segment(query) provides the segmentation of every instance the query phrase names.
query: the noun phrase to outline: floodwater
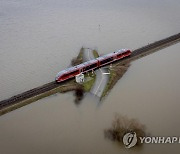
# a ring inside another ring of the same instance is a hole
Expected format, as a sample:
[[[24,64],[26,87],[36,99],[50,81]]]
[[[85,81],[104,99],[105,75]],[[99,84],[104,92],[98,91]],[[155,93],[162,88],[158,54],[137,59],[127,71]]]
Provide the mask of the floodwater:
[[[79,50],[82,46],[96,48],[102,54],[111,52],[120,48],[127,48],[134,49],[163,38],[174,34],[179,33],[180,21],[180,4],[178,0],[158,0],[154,1],[142,0],[127,1],[119,0],[108,1],[106,0],[99,0],[85,1],[81,0],[73,1],[44,0],[46,1],[34,0],[27,1],[23,0],[0,0],[0,100],[4,99],[34,87],[53,80],[56,73],[69,65],[71,59],[76,56]],[[123,77],[116,85],[103,102],[99,103],[96,98],[88,94],[78,106],[74,102],[74,97],[72,93],[62,94],[57,94],[38,101],[0,117],[0,154],[26,154],[71,153],[171,153],[180,153],[180,144],[146,144],[140,149],[132,149],[128,150],[109,140],[104,138],[103,130],[110,127],[115,113],[138,119],[141,123],[146,125],[147,131],[153,136],[179,136],[180,132],[179,115],[180,85],[179,52],[180,44],[176,44],[132,63],[129,69]]]

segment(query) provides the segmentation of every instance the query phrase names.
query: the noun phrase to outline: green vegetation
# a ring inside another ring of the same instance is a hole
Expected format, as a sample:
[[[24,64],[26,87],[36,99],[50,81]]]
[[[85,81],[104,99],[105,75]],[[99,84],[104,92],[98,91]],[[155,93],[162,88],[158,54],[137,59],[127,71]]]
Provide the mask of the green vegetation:
[[[111,128],[104,130],[104,134],[106,138],[108,138],[113,141],[116,141],[122,144],[123,144],[123,137],[126,133],[130,133],[135,132],[137,136],[137,142],[136,146],[141,146],[142,144],[139,137],[145,137],[147,135],[146,130],[146,129],[145,125],[141,124],[138,120],[134,119],[129,119],[128,117],[117,114],[116,113],[113,122],[112,120],[112,124]]]
[[[88,77],[92,78],[90,80],[83,83],[83,88],[85,92],[89,92],[95,81],[96,77],[96,76],[95,74],[91,74],[93,73],[91,72],[83,74],[85,75],[85,79],[89,78]],[[84,50],[83,46],[80,50],[80,51],[77,57],[73,59],[71,63],[73,64],[71,65],[77,65],[83,62],[83,54]],[[99,55],[97,51],[98,50],[94,50],[92,51],[95,58],[98,58],[99,56]],[[89,77],[88,75],[89,73]]]
[[[86,92],[89,92],[95,81],[96,76],[95,74],[91,74],[93,73],[91,72],[83,74],[85,75],[85,80],[88,78],[92,78],[88,81],[86,81],[81,85],[83,86],[83,90]],[[80,50],[79,54],[78,55],[74,60],[73,58],[72,64],[74,64],[74,65],[82,63],[83,61],[84,48],[82,47]],[[98,52],[95,50],[93,50],[93,54],[95,58],[99,57]],[[89,73],[89,77],[88,75]]]
[[[99,56],[98,52],[96,51],[98,50],[93,50],[93,54],[95,58],[98,58]]]
[[[82,61],[83,57],[83,50],[84,50],[83,46],[80,50],[79,55],[78,53],[77,59],[81,59]]]
[[[89,92],[90,91],[92,86],[93,86],[94,82],[95,82],[96,76],[94,73],[93,75],[92,72],[90,72],[88,77],[88,73],[85,74],[85,78],[91,77],[92,78],[88,81],[83,83],[83,85],[84,91]]]
[[[93,85],[95,81],[96,77],[96,75],[91,72],[83,74],[85,75],[85,79],[89,78],[88,77],[92,78],[88,81],[85,81],[83,84],[83,88],[85,92],[89,92],[91,89],[91,88]],[[79,60],[81,60],[81,64],[83,61],[83,54],[84,48],[82,47],[76,59]],[[92,51],[95,58],[99,57],[98,52],[95,50]],[[89,77],[88,75],[89,73]]]
[[[123,64],[119,63],[121,64],[116,63],[116,65],[113,65],[111,69],[108,71],[110,71],[109,80],[102,94],[101,99],[105,96],[107,95],[107,94],[113,87],[116,83],[124,74],[127,70],[130,65],[129,63]]]
[[[108,92],[113,81],[116,76],[116,72],[113,70],[109,70],[110,74],[109,75],[109,80],[102,94],[101,98],[102,98],[107,95]]]
[[[84,48],[82,47],[80,50],[80,51],[77,57],[72,59],[71,62],[72,67],[73,66],[81,64],[83,61],[83,52]]]

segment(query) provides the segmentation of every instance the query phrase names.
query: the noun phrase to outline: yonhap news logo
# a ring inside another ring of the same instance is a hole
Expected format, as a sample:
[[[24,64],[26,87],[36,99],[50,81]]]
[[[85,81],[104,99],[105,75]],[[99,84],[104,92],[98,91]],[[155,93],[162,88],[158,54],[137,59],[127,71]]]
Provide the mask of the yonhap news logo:
[[[136,145],[137,141],[137,137],[135,132],[129,132],[131,133],[126,133],[123,138],[123,142],[126,148],[130,148]]]
[[[148,137],[137,137],[136,133],[134,132],[128,132],[130,133],[126,133],[123,137],[123,142],[126,148],[130,148],[136,145],[138,141],[138,138],[141,144],[142,144],[146,143],[144,144],[169,144],[180,143],[180,137],[175,136],[171,137],[170,136],[168,137],[161,137],[155,136],[157,137],[153,136],[155,137],[146,136]]]

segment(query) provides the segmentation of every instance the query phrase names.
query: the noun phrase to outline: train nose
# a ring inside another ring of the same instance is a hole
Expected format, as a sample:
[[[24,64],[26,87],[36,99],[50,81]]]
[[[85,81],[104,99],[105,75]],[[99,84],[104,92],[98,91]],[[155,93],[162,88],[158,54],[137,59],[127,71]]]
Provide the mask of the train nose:
[[[59,77],[56,77],[55,80],[56,83],[59,83]]]
[[[58,77],[55,77],[55,81],[58,81]]]

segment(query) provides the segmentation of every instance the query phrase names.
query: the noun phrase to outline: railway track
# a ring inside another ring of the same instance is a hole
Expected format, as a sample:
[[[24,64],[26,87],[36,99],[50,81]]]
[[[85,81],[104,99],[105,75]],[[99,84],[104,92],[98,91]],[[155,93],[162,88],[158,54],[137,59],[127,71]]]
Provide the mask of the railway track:
[[[174,43],[179,42],[180,40],[180,33],[178,33],[178,34],[170,36],[170,37],[163,39],[147,45],[138,49],[134,50],[132,54],[131,55],[131,59],[137,57],[137,56],[140,57],[138,56],[142,57],[148,55],[146,54],[150,54],[149,52],[150,50],[152,54],[153,53],[152,51],[153,49],[155,53],[157,48],[158,50],[159,48],[159,50],[163,48],[164,47],[171,45]]]
[[[3,109],[12,105],[20,103],[22,101],[38,95],[49,91],[53,89],[58,87],[63,86],[67,83],[67,81],[59,84],[56,84],[53,80],[53,82],[48,83],[44,85],[27,91],[9,98],[10,99],[8,99],[1,101],[0,102],[0,111]],[[140,58],[156,51],[167,46],[172,45],[172,44],[180,41],[180,33],[176,34],[167,38],[163,39],[147,45],[138,49],[134,50],[130,57],[126,58],[121,60],[120,63],[126,63],[124,62],[129,61],[127,62]]]
[[[43,85],[43,86],[32,89],[20,94],[14,96],[8,99],[1,101],[0,102],[0,109],[1,109],[10,105],[15,104],[19,102],[32,97],[37,95],[48,91],[57,87],[58,85],[54,82],[50,82],[50,83]]]

